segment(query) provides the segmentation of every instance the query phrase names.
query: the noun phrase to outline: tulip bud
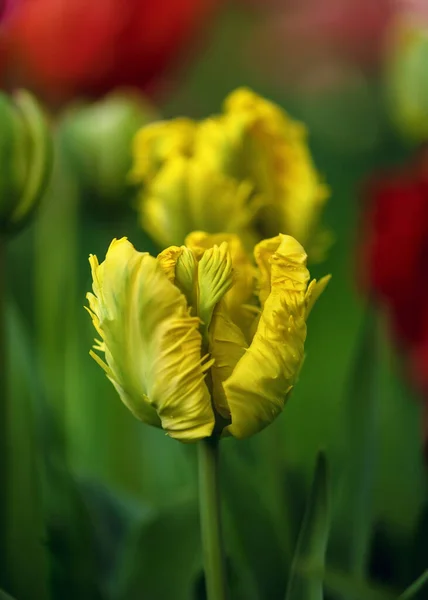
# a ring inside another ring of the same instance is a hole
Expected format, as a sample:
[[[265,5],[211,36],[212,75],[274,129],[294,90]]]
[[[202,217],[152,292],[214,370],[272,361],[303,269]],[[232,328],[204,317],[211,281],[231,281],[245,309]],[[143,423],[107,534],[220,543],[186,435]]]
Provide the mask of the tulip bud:
[[[114,93],[100,101],[75,107],[67,115],[62,126],[62,139],[66,156],[84,194],[92,200],[105,206],[116,204],[131,197],[133,190],[128,181],[128,174],[132,163],[131,146],[133,137],[139,128],[154,118],[154,110],[138,96],[120,93]]]
[[[0,94],[0,154],[1,166],[0,189],[0,232],[6,232],[21,228],[31,215],[38,204],[46,188],[52,168],[52,142],[43,112],[33,96],[24,90],[20,90],[12,98],[4,94]]]
[[[428,30],[407,22],[399,24],[393,32],[388,58],[386,74],[387,78],[386,82],[391,116],[397,126],[404,136],[417,142],[426,141],[428,137],[428,76],[426,66],[428,59]]]

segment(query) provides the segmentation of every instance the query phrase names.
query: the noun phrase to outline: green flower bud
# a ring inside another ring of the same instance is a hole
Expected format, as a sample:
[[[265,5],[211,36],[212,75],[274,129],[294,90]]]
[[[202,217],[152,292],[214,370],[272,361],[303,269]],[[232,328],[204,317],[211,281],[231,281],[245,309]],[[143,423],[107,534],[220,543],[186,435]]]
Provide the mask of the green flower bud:
[[[403,21],[397,24],[391,36],[390,52],[387,58],[386,81],[390,112],[393,120],[403,136],[417,143],[427,141],[428,137],[428,73],[426,67],[428,59],[428,29],[419,26],[415,23]]]
[[[26,91],[20,90],[11,97],[5,94],[0,93],[0,151],[1,170],[0,183],[0,232],[7,232],[19,229],[26,223],[37,206],[47,186],[52,168],[52,142],[47,123],[41,108],[33,96]]]
[[[128,201],[134,192],[128,180],[128,174],[132,164],[132,140],[137,130],[143,125],[154,119],[155,115],[154,111],[140,96],[117,92],[107,96],[103,100],[88,104],[79,105],[70,109],[61,126],[62,141],[66,158],[73,173],[76,177],[84,196],[88,196],[90,200],[103,205],[112,205]]]

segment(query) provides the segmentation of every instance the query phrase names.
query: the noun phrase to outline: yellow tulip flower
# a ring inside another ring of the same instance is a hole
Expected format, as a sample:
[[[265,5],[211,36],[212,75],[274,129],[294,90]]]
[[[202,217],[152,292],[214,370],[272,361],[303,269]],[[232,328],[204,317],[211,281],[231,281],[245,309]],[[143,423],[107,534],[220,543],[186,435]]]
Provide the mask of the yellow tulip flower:
[[[238,236],[231,234],[210,235],[204,232],[194,232],[187,237],[185,245],[167,248],[157,258],[137,251],[127,239],[113,240],[101,265],[95,256],[90,257],[93,280],[93,293],[88,293],[89,311],[100,338],[93,348],[106,356],[104,361],[92,350],[91,354],[104,370],[127,407],[143,422],[163,428],[170,436],[184,442],[191,442],[215,435],[231,435],[237,438],[246,438],[261,430],[277,417],[295,383],[303,360],[307,317],[315,301],[325,287],[329,278],[310,282],[306,264],[307,256],[302,246],[291,236],[281,235],[263,241],[255,247],[254,254],[257,267],[250,262]]]
[[[134,164],[131,176],[132,181],[141,186],[139,207],[142,225],[162,247],[174,244],[181,245],[189,231],[201,229],[214,233],[223,231],[240,234],[247,247],[266,237],[274,235],[279,229],[294,237],[309,251],[311,258],[319,258],[328,240],[328,235],[319,225],[321,213],[329,193],[314,167],[306,139],[307,135],[303,125],[291,119],[280,107],[245,88],[234,91],[225,101],[223,113],[198,122],[183,118],[155,123],[142,128],[136,135],[134,143]]]

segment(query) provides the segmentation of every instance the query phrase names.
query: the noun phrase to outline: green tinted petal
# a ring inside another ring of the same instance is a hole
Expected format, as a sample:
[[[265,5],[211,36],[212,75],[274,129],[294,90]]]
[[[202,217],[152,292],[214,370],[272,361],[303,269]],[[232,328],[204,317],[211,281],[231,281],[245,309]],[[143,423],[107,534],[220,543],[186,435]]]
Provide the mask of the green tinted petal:
[[[182,254],[180,256],[177,261],[175,276],[175,284],[183,293],[187,300],[188,306],[192,308],[194,314],[197,314],[199,300],[198,299],[199,294],[198,285],[198,265],[195,257],[192,251],[183,246]]]
[[[137,252],[127,240],[118,240],[111,245],[104,262],[99,268],[93,258],[92,263],[96,274],[94,278],[94,295],[89,296],[93,318],[105,344],[105,370],[117,389],[123,401],[138,418],[152,425],[161,425],[171,437],[188,442],[209,436],[215,424],[210,395],[204,381],[204,374],[209,365],[201,365],[201,338],[198,318],[189,316],[186,300],[178,288],[171,283],[157,260],[147,254]]]
[[[220,301],[232,285],[232,259],[228,249],[227,243],[223,243],[219,246],[215,246],[205,251],[199,262],[198,269],[199,297],[199,315],[205,327],[208,328],[210,324],[213,311],[215,307]]]

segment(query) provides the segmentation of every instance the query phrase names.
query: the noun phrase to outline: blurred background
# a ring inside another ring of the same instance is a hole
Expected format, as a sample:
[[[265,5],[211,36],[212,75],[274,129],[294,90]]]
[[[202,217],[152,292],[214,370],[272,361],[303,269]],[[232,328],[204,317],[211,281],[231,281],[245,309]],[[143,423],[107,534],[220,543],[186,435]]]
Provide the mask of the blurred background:
[[[304,365],[299,382],[281,417],[263,432],[248,441],[225,440],[221,448],[224,523],[232,599],[283,599],[318,453],[323,449],[329,462],[330,518],[325,566],[324,598],[396,598],[428,568],[428,498],[425,457],[425,404],[428,400],[428,245],[428,161],[425,145],[428,138],[428,3],[424,0],[165,0],[161,2],[105,0],[5,0],[0,3],[0,80],[6,94],[23,87],[33,92],[44,107],[54,141],[54,172],[39,208],[24,229],[6,236],[6,313],[8,408],[3,424],[5,473],[1,483],[7,491],[7,511],[3,526],[1,588],[14,599],[205,599],[198,522],[195,448],[177,443],[134,419],[88,353],[93,341],[93,328],[83,306],[91,284],[88,255],[103,257],[112,238],[126,235],[139,250],[160,251],[139,225],[135,190],[129,183],[132,137],[144,123],[181,116],[199,119],[220,112],[224,98],[234,89],[244,85],[280,105],[290,116],[306,124],[313,161],[332,192],[322,219],[334,237],[325,261],[309,266],[315,278],[331,272],[333,279],[310,318]],[[428,598],[424,588],[405,598]]]

